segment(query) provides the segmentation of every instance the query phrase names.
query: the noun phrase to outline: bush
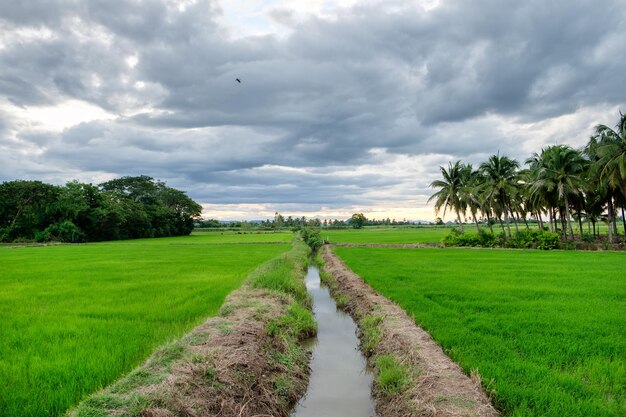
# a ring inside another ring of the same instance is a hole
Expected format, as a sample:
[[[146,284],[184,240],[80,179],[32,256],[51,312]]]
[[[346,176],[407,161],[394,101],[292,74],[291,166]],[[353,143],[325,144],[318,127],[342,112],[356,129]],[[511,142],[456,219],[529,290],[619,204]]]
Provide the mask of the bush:
[[[560,237],[557,233],[553,233],[548,231],[543,231],[537,238],[537,248],[544,250],[550,250],[559,248],[560,242]]]
[[[451,233],[443,239],[444,246],[480,247],[493,247],[497,246],[498,241],[495,235],[482,229],[478,234],[465,234],[457,229],[453,229]]]
[[[477,234],[465,234],[454,228],[451,233],[443,239],[444,246],[479,247],[493,248],[494,247],[519,248],[523,249],[534,248],[545,250],[549,250],[558,248],[560,243],[560,239],[559,235],[545,230],[529,229],[522,229],[513,236],[509,238],[503,232],[496,236],[490,232],[482,230]]]
[[[301,235],[305,243],[310,247],[312,251],[315,251],[324,244],[323,240],[320,235],[320,229],[312,227],[306,227],[301,230]]]
[[[536,247],[536,240],[538,235],[543,232],[539,230],[535,230],[523,229],[514,234],[514,235],[505,242],[505,247],[510,248],[516,248],[525,249],[532,248]]]
[[[85,241],[85,235],[81,229],[72,222],[67,220],[60,223],[56,223],[49,226],[42,232],[36,232],[36,240],[39,242],[52,241],[56,241],[70,243],[77,243]]]
[[[498,245],[498,239],[494,234],[483,229],[481,229],[478,234],[479,242],[479,246],[484,247],[494,247]]]

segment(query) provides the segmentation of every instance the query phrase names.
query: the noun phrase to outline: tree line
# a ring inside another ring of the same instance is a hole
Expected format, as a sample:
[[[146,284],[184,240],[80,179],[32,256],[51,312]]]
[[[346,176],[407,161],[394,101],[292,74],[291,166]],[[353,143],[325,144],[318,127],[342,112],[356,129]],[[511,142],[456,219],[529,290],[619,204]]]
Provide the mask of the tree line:
[[[305,216],[297,217],[290,216],[286,217],[280,213],[276,212],[273,219],[268,219],[255,223],[244,221],[240,221],[222,222],[216,219],[196,220],[197,227],[213,229],[220,229],[229,228],[247,230],[258,228],[265,230],[276,230],[284,229],[299,230],[304,227],[315,227],[334,228],[338,229],[351,227],[354,228],[361,228],[364,226],[391,226],[410,225],[411,223],[405,219],[401,220],[392,219],[388,218],[384,219],[369,219],[362,213],[355,213],[349,218],[345,220],[333,219],[306,218]]]
[[[63,186],[58,186],[36,181],[19,180],[0,183],[0,242],[28,241],[44,242],[48,241],[81,242],[187,235],[193,230],[194,221],[201,213],[202,207],[184,193],[148,176],[127,176],[95,185],[72,181]]]
[[[528,229],[529,219],[533,219],[541,229],[545,228],[561,234],[564,240],[574,240],[573,221],[578,222],[580,236],[584,238],[583,221],[587,222],[589,235],[595,237],[600,234],[596,227],[599,221],[608,224],[608,239],[612,244],[618,234],[617,221],[620,209],[625,233],[624,209],[626,205],[626,115],[620,113],[619,121],[615,128],[599,124],[583,149],[575,149],[566,145],[549,146],[525,160],[526,168],[522,168],[517,160],[498,154],[494,155],[474,169],[471,164],[465,164],[460,161],[450,162],[448,168],[440,167],[442,178],[432,182],[430,186],[438,190],[430,197],[429,202],[434,200],[436,212],[442,209],[454,211],[462,231],[463,225],[461,217],[470,217],[480,233],[482,223],[486,223],[493,233],[493,223],[499,223],[503,233],[511,237],[511,223],[517,232],[523,222]]]

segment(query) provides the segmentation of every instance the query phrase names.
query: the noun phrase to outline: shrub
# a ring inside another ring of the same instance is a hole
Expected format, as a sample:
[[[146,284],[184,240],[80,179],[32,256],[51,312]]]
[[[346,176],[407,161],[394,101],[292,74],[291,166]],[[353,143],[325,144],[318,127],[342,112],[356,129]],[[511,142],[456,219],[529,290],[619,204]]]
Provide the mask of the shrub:
[[[560,241],[560,237],[557,233],[553,233],[548,231],[542,231],[542,233],[537,236],[537,248],[544,250],[550,250],[559,248]]]
[[[451,233],[443,239],[443,244],[446,246],[480,247],[493,247],[497,245],[497,239],[493,233],[482,230],[477,234],[465,234],[454,228]]]
[[[517,232],[510,238],[503,233],[496,235],[483,229],[477,234],[465,234],[454,228],[451,233],[442,240],[444,246],[479,247],[485,247],[490,248],[495,247],[518,248],[524,249],[535,248],[546,250],[555,249],[559,247],[560,241],[559,235],[545,230],[529,229],[523,229]]]
[[[320,235],[320,229],[312,227],[306,227],[301,230],[301,235],[306,244],[310,247],[312,251],[316,251],[320,247],[322,246],[324,242]]]
[[[83,231],[71,221],[66,220],[60,223],[56,223],[49,226],[42,232],[36,232],[36,239],[38,242],[53,241],[72,243],[85,242],[85,235]]]

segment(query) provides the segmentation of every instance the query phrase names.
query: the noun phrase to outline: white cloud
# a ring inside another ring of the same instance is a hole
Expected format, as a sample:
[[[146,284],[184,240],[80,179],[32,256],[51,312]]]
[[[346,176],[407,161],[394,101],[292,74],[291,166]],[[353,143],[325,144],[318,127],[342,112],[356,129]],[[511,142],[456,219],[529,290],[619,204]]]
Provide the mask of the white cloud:
[[[45,2],[26,2],[20,7],[9,1],[0,5],[0,181],[20,177],[62,182],[73,178],[96,182],[123,175],[151,175],[185,191],[221,218],[267,217],[277,211],[294,215],[344,217],[361,210],[369,217],[432,219],[434,215],[426,203],[429,183],[439,175],[438,166],[457,159],[477,164],[499,150],[522,161],[543,146],[559,142],[581,147],[597,123],[614,124],[620,109],[626,110],[622,86],[626,85],[626,30],[623,25],[626,12],[618,0],[610,0],[601,8],[593,0],[508,2],[447,0],[402,1],[364,0],[315,0],[304,2],[281,0],[170,0],[143,2],[116,0],[77,3],[52,0]]]

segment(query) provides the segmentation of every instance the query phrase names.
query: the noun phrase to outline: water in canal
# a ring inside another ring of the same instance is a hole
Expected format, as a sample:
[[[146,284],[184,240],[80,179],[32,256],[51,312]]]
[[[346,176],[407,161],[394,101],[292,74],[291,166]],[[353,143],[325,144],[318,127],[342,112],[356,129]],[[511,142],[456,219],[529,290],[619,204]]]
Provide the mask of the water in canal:
[[[319,270],[310,266],[306,278],[306,286],[313,299],[313,309],[318,326],[317,337],[314,344],[311,366],[312,370],[307,393],[296,407],[292,417],[375,417],[374,404],[371,395],[372,374],[367,370],[366,361],[358,347],[359,343],[356,334],[356,325],[350,316],[337,309],[336,305],[327,288],[320,285]]]

